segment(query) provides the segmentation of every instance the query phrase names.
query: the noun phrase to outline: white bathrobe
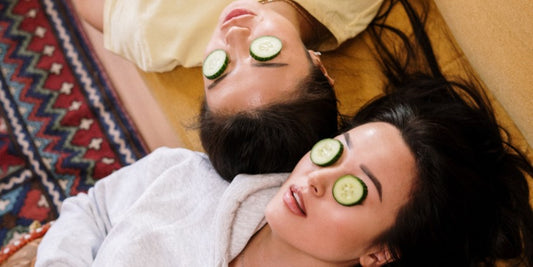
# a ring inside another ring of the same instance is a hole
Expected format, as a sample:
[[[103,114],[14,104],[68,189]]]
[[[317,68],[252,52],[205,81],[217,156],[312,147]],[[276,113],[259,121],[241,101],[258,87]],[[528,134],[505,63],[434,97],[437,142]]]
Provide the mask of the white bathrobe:
[[[59,217],[47,233],[39,246],[36,266],[224,266],[239,254],[253,234],[265,224],[263,211],[266,205],[289,174],[251,175],[238,175],[231,184],[220,178],[212,167],[205,154],[184,149],[160,148],[132,165],[123,168],[96,183],[88,193],[69,198],[64,203]]]

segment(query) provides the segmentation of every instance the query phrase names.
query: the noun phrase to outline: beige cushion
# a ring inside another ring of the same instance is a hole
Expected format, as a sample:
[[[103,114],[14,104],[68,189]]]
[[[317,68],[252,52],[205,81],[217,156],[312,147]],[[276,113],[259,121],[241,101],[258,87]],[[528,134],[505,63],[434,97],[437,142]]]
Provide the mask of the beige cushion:
[[[515,0],[502,1],[494,0],[434,0],[446,21],[457,42],[476,71],[513,120],[531,146],[533,145],[533,27],[533,1]]]

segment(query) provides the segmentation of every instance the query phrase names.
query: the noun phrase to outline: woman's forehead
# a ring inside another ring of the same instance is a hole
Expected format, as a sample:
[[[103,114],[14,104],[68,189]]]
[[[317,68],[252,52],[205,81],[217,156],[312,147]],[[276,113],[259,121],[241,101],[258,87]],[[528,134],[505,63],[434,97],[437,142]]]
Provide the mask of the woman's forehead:
[[[373,122],[360,125],[337,137],[347,145],[347,151],[350,159],[369,168],[381,182],[383,184],[384,198],[391,193],[396,194],[395,188],[403,187],[410,188],[416,175],[416,170],[415,159],[410,149],[404,141],[400,131],[391,124],[383,122]]]
[[[232,70],[226,77],[213,88],[206,90],[206,97],[207,103],[211,110],[216,111],[240,111],[252,108],[256,108],[270,104],[283,102],[295,97],[299,94],[300,84],[310,73],[310,69],[306,59],[305,61],[293,62],[289,62],[285,65],[271,66],[255,66],[252,63],[247,66],[241,66]],[[301,66],[305,63],[305,67]]]

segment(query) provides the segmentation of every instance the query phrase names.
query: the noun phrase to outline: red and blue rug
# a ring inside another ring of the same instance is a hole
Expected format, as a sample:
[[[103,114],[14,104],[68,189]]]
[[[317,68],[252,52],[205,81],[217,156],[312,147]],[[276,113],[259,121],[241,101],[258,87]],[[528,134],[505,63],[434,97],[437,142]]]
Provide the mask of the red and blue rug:
[[[27,232],[30,224],[35,221],[43,223],[56,219],[63,200],[67,197],[86,191],[99,179],[124,166],[132,163],[147,153],[147,149],[137,131],[125,112],[98,60],[92,50],[69,0],[0,0],[0,208],[0,246]]]

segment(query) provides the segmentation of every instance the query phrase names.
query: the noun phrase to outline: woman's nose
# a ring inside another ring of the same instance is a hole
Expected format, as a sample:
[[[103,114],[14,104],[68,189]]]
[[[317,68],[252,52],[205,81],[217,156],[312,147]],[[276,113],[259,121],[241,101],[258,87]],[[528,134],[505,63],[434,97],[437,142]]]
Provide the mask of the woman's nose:
[[[229,49],[234,51],[240,57],[249,55],[249,41],[250,31],[248,28],[244,27],[232,26],[227,32],[225,37],[226,45]]]
[[[329,190],[327,189],[331,187],[332,179],[335,175],[335,173],[331,169],[327,168],[321,168],[312,172],[308,176],[308,184],[310,192],[318,197],[322,196]]]

